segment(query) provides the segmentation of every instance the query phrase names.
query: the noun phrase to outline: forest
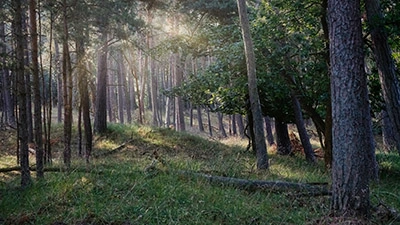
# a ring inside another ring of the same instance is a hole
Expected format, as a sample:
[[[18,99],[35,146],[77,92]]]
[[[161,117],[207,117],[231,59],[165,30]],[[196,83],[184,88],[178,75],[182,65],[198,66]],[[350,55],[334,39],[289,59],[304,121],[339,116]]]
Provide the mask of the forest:
[[[36,0],[1,0],[0,8],[0,224],[400,224],[400,94],[399,69],[400,63],[400,4],[394,0],[289,0]]]

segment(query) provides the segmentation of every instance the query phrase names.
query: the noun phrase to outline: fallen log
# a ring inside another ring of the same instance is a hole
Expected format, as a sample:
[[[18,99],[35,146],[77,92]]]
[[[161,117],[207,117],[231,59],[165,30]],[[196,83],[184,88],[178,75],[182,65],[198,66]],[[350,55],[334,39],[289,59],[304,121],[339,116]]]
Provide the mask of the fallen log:
[[[240,189],[253,192],[256,191],[265,191],[288,192],[296,192],[303,196],[315,196],[332,195],[328,187],[328,183],[298,183],[282,181],[272,181],[254,180],[250,180],[238,178],[218,176],[215,176],[207,174],[185,171],[178,171],[179,175],[191,178],[191,177],[200,178],[205,180],[213,184],[223,185],[230,186]]]
[[[44,173],[45,172],[91,172],[94,171],[86,168],[72,168],[56,167],[47,167],[43,168]],[[21,167],[20,166],[16,166],[14,167],[0,168],[0,173],[17,172],[21,171]],[[32,167],[33,166],[29,167],[30,172],[31,171],[35,171],[37,170],[36,167]],[[98,173],[102,173],[102,171],[98,171]]]

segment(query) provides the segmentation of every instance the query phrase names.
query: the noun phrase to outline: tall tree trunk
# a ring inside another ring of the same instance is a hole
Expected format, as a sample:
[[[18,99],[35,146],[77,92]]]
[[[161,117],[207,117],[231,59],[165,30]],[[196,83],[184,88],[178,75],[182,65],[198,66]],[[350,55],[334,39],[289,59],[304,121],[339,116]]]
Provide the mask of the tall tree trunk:
[[[390,119],[394,126],[394,136],[396,140],[398,153],[400,154],[400,84],[396,72],[396,68],[388,41],[387,35],[385,31],[385,27],[383,23],[384,19],[382,13],[379,0],[365,0],[365,5],[368,23],[370,29],[374,55],[377,66],[381,84],[383,97],[386,105],[386,110]]]
[[[181,96],[176,96],[175,98],[176,122],[176,130],[179,131],[184,131],[186,130],[185,126],[184,113],[184,105],[183,100]],[[178,52],[176,55],[175,53],[175,67],[176,65],[175,74],[175,87],[179,87],[182,84],[183,80],[183,68],[184,66],[180,56]]]
[[[44,178],[43,163],[43,148],[42,125],[42,113],[41,109],[42,105],[41,97],[40,82],[39,73],[38,50],[38,35],[37,31],[36,10],[36,0],[29,0],[30,28],[31,33],[32,65],[33,84],[34,104],[34,133],[36,148],[36,158],[37,178]]]
[[[27,119],[26,121],[28,129],[28,142],[30,143],[34,142],[33,129],[32,99],[32,90],[31,75],[29,72],[25,72],[25,81],[26,95],[27,101],[26,99],[27,109]],[[23,46],[25,55],[24,61],[26,69],[30,67],[30,47],[29,49],[28,41],[25,41]],[[27,26],[27,22],[26,13],[22,13],[22,26],[23,32],[28,32]],[[27,5],[27,0],[23,0],[22,3],[23,5]]]
[[[19,146],[21,173],[21,186],[24,188],[30,186],[32,182],[29,167],[28,137],[27,116],[27,105],[26,103],[27,99],[26,94],[27,96],[25,81],[26,77],[24,73],[25,68],[24,61],[24,42],[26,41],[23,34],[22,16],[25,12],[22,8],[21,0],[12,1],[15,11],[13,24],[14,28],[14,33],[16,44],[15,54],[16,56],[16,65],[17,87],[18,99],[17,97],[18,105],[18,132]]]
[[[57,41],[55,40],[54,39],[55,51],[55,59],[57,78],[57,122],[60,123],[62,122],[62,111],[64,103],[63,100],[63,89],[64,91],[63,84],[61,68],[60,57],[59,45]]]
[[[253,120],[256,146],[257,158],[257,169],[269,169],[266,144],[264,135],[264,131],[262,115],[258,93],[256,77],[256,69],[255,58],[251,36],[250,34],[249,21],[247,13],[247,8],[245,0],[237,0],[239,14],[242,32],[243,39],[245,48],[245,52],[247,68],[248,82],[249,95]]]
[[[376,164],[374,152],[374,146],[371,123],[370,109],[368,97],[367,80],[364,69],[364,55],[360,11],[360,1],[334,0],[328,0],[328,13],[330,45],[332,106],[333,130],[333,153],[332,176],[332,210],[336,216],[347,216],[370,217],[370,209],[369,181],[376,176]]]
[[[323,145],[324,151],[324,160],[326,168],[330,168],[332,164],[332,145],[333,147],[332,140],[332,112],[331,91],[329,86],[328,95],[328,99],[326,103],[327,105],[326,109],[325,124],[325,131],[324,135],[325,137],[325,141],[320,143],[322,147]],[[331,72],[329,46],[329,29],[328,25],[327,14],[328,0],[322,0],[321,22],[324,35],[325,43],[325,48],[326,52],[324,56],[328,71],[327,75],[330,80],[331,78]]]
[[[91,122],[90,115],[90,100],[88,82],[88,78],[85,61],[85,49],[83,40],[77,40],[76,44],[78,72],[77,72],[79,79],[79,86],[80,100],[84,130],[85,155],[86,163],[89,163],[92,150],[93,138]],[[84,33],[81,30],[80,33]]]
[[[271,118],[267,116],[263,118],[265,119],[264,120],[266,128],[266,135],[267,141],[270,147],[271,146],[275,145],[274,137],[273,135],[271,123]]]
[[[108,79],[107,84],[107,96],[106,100],[107,104],[106,103],[107,107],[108,114],[107,112],[108,117],[108,121],[112,123],[115,123],[114,110],[114,105],[115,101],[114,99],[115,93],[115,89],[114,85],[113,78],[114,73],[109,73],[107,79]],[[112,68],[112,65],[109,66]]]
[[[153,111],[152,122],[153,126],[159,126],[158,114],[159,110],[158,93],[158,87],[157,82],[158,84],[158,78],[156,73],[155,72],[155,60],[152,59],[150,63],[151,79],[151,91],[152,113]]]
[[[108,35],[107,28],[104,27],[101,33],[101,41],[102,45],[98,52],[98,69],[97,80],[96,101],[96,105],[95,116],[94,127],[95,131],[101,134],[106,132],[107,128],[107,103],[106,105],[107,99],[107,65],[108,45],[107,41]]]
[[[289,155],[291,152],[291,144],[290,139],[288,133],[288,128],[286,123],[277,117],[275,119],[275,130],[277,138],[277,153],[281,155]]]
[[[64,143],[63,160],[66,167],[69,168],[71,164],[71,150],[72,128],[72,76],[70,56],[69,52],[68,41],[69,37],[68,32],[67,7],[66,0],[63,0],[63,35],[64,33],[63,40],[63,58],[62,62],[63,78],[63,92],[64,114]]]
[[[125,75],[123,69],[122,61],[122,57],[120,53],[118,51],[116,57],[118,60],[117,64],[118,84],[118,98],[119,118],[119,122],[122,124],[126,123],[125,122],[124,114],[126,102],[125,97],[125,92],[126,94],[125,88],[126,88],[124,80],[125,80]]]
[[[121,59],[121,71],[124,75],[125,74],[125,79],[123,80],[123,84],[124,86],[126,107],[127,119],[128,124],[131,124],[132,122],[132,101],[134,101],[135,100],[131,98],[131,92],[134,92],[133,88],[133,84],[131,80],[131,76],[128,76],[126,67],[125,66]],[[129,78],[126,79],[126,76],[127,77]]]
[[[291,97],[293,105],[295,115],[295,119],[297,128],[304,151],[306,159],[309,162],[314,163],[316,159],[315,156],[314,152],[312,148],[308,134],[305,125],[303,117],[303,113],[302,113],[300,104],[297,98],[294,93],[291,93]]]
[[[14,107],[15,107],[12,93],[11,84],[10,69],[7,67],[6,62],[7,48],[6,41],[5,26],[5,22],[1,20],[0,25],[0,40],[3,44],[0,47],[0,57],[1,61],[0,62],[1,66],[0,71],[2,83],[3,110],[5,123],[10,126],[15,127],[16,125],[16,120],[14,112]]]

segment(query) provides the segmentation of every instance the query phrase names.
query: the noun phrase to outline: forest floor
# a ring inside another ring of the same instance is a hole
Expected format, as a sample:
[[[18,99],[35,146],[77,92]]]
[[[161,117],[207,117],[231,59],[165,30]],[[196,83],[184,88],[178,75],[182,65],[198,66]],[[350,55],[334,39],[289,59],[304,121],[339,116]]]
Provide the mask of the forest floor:
[[[314,196],[297,190],[261,189],[251,189],[241,188],[229,183],[213,183],[203,177],[210,176],[256,181],[277,181],[306,184],[330,184],[330,173],[325,167],[322,160],[314,165],[307,163],[302,155],[282,156],[273,153],[269,154],[270,169],[266,171],[257,171],[255,167],[255,156],[246,150],[247,141],[236,138],[220,140],[212,140],[185,133],[179,133],[169,129],[116,125],[111,124],[107,135],[95,137],[93,156],[89,165],[77,153],[77,138],[74,136],[73,149],[74,153],[71,169],[65,170],[61,162],[62,143],[56,143],[53,147],[53,164],[45,166],[50,172],[45,172],[45,180],[37,180],[35,172],[32,172],[33,185],[23,190],[19,188],[20,179],[18,171],[0,172],[0,224],[69,224],[73,225],[100,224],[273,224],[365,224],[368,222],[348,219],[330,217],[330,196],[325,194]],[[372,215],[370,224],[400,224],[390,211],[400,211],[400,159],[399,155],[379,152],[378,157],[381,170],[379,182],[372,185],[371,190]],[[0,169],[17,166],[16,159],[15,131],[3,128],[0,132]],[[54,140],[62,140],[62,127],[55,127],[51,135]],[[34,163],[34,156],[30,156],[30,160]]]

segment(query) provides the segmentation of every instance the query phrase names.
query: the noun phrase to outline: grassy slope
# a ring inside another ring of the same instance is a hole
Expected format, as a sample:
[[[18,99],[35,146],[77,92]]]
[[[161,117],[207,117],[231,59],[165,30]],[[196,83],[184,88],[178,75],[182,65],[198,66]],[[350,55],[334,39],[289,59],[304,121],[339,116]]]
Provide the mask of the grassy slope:
[[[293,193],[247,192],[230,187],[213,186],[202,180],[183,177],[174,172],[178,170],[201,171],[209,174],[263,180],[283,180],[299,182],[329,182],[329,174],[323,169],[323,164],[309,165],[300,157],[284,157],[271,154],[271,170],[257,173],[254,169],[255,156],[244,151],[243,147],[224,144],[214,141],[210,141],[194,136],[174,132],[167,129],[157,129],[119,126],[113,125],[106,137],[97,138],[94,153],[100,157],[94,158],[89,168],[83,164],[83,160],[74,159],[74,167],[83,169],[87,168],[87,172],[73,171],[69,173],[53,172],[46,173],[45,181],[36,181],[32,187],[26,190],[18,190],[19,180],[18,174],[0,174],[0,223],[11,224],[51,224],[55,222],[62,222],[66,224],[301,224],[312,223],[329,213],[329,197],[298,197]],[[384,169],[380,183],[373,186],[371,198],[375,206],[379,200],[400,210],[400,191],[398,187],[400,160],[397,155],[380,155],[379,159]],[[108,156],[100,156],[132,138],[134,141],[120,151]],[[0,166],[10,165],[11,156],[1,154]],[[374,218],[378,223],[380,218]],[[59,160],[55,160],[55,167]]]

